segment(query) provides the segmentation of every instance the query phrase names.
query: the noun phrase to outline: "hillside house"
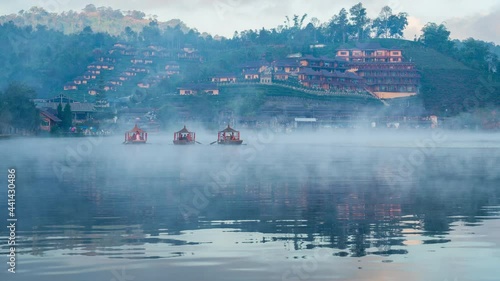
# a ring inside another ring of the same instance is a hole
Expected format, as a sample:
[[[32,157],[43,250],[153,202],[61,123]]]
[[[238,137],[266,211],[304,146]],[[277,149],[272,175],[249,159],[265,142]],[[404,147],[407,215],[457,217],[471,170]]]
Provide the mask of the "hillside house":
[[[347,72],[343,73],[339,72],[331,72],[324,70],[319,71],[315,71],[311,68],[305,68],[298,73],[298,79],[301,84],[306,87],[319,90],[340,92],[345,91],[365,91],[366,86],[363,78],[353,73]]]
[[[341,48],[337,50],[336,54],[336,58],[340,60],[352,62],[403,62],[402,50],[398,48],[393,48],[389,49],[381,47],[379,43],[358,43],[355,48]]]
[[[235,83],[237,80],[237,75],[233,74],[219,74],[221,75],[216,75],[211,78],[211,81],[214,83]]]
[[[288,58],[290,59],[278,60],[273,62],[272,65],[274,72],[297,73],[300,69],[300,65],[297,60],[298,59],[292,58]]]
[[[97,76],[95,76],[97,75],[89,71],[88,71],[84,73],[83,78],[87,80],[96,79]]]
[[[249,62],[242,64],[239,66],[242,71],[243,74],[251,72],[253,73],[257,72],[258,73],[262,72],[272,65],[271,64],[265,61],[256,61],[252,62]]]
[[[69,82],[65,84],[63,88],[65,92],[66,91],[70,91],[79,89],[78,88],[77,85],[73,82]]]
[[[76,85],[83,85],[87,84],[88,81],[82,76],[78,76],[80,77],[75,77],[77,78],[73,79],[73,83]]]
[[[180,67],[179,63],[174,61],[169,61],[171,62],[167,62],[165,66],[165,70],[167,75],[179,74],[180,72]]]
[[[273,77],[274,80],[285,81],[287,81],[289,79],[290,75],[290,73],[282,70],[277,70],[279,71],[274,72]]]
[[[219,90],[216,84],[189,84],[178,88],[180,96],[181,95],[196,95],[200,94],[217,95],[219,94]]]
[[[73,114],[72,118],[74,123],[81,123],[90,120],[96,111],[93,103],[78,102],[77,100],[70,99],[63,95],[60,95],[51,99],[38,101],[35,106],[41,111],[45,111],[55,116],[56,115],[58,105],[62,103],[63,107],[66,103],[70,104],[72,114]],[[57,119],[52,118],[52,122],[58,122]],[[46,114],[44,118],[49,118]],[[44,122],[45,126],[48,125]]]
[[[260,78],[260,72],[253,70],[249,70],[243,73],[243,75],[245,80],[248,81],[258,81]]]
[[[316,71],[326,70],[332,72],[337,71],[344,72],[348,67],[348,63],[345,61],[330,58],[326,57],[314,57],[310,55],[303,56],[299,60],[299,64],[301,68],[310,68]]]
[[[51,132],[53,128],[58,126],[58,124],[63,121],[57,117],[57,109],[55,112],[53,109],[49,108],[44,108],[46,109],[41,109],[39,110],[40,114],[40,130],[46,132]]]

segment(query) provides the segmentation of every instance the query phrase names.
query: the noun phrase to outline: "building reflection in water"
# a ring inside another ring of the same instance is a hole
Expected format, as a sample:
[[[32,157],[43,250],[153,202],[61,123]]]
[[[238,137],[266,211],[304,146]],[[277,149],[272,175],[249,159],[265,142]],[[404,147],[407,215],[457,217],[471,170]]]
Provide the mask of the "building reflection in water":
[[[88,161],[79,166],[77,171],[67,174],[63,180],[55,182],[53,178],[38,174],[32,182],[38,188],[25,198],[27,207],[23,209],[25,219],[22,227],[20,247],[24,253],[41,256],[50,251],[60,250],[65,255],[106,256],[112,258],[169,258],[185,255],[181,247],[205,244],[207,237],[198,237],[200,241],[182,239],[185,234],[207,229],[259,234],[258,239],[238,241],[242,243],[282,243],[289,252],[318,248],[331,248],[339,256],[361,257],[368,255],[405,255],[412,249],[407,246],[449,242],[446,236],[452,229],[452,224],[458,221],[478,225],[490,215],[484,206],[496,204],[499,190],[496,179],[489,180],[482,177],[455,179],[433,176],[431,170],[437,168],[424,164],[402,181],[388,184],[387,171],[395,170],[397,163],[366,163],[360,166],[367,171],[356,174],[349,172],[353,160],[347,157],[335,159],[340,166],[336,171],[323,170],[318,164],[302,162],[288,159],[289,166],[286,170],[271,160],[265,163],[244,164],[239,172],[207,192],[207,183],[217,181],[209,166],[219,167],[226,158],[216,159],[194,168],[180,155],[171,163],[160,166],[150,163],[145,174],[133,173],[134,164],[117,165],[102,159]],[[150,251],[150,245],[163,245],[162,252]],[[229,158],[241,161],[243,156],[236,154]]]

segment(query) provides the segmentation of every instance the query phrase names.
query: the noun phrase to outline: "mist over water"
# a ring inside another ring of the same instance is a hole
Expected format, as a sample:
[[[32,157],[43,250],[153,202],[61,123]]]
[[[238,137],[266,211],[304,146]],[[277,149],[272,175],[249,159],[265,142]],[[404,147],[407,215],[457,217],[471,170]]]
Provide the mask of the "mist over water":
[[[204,145],[176,146],[172,144],[173,132],[182,128],[172,128],[172,134],[150,134],[147,145],[122,145],[123,136],[96,138],[33,138],[4,140],[0,142],[2,176],[6,178],[8,168],[16,168],[16,209],[18,220],[18,273],[11,275],[5,270],[0,271],[1,280],[329,280],[494,280],[499,275],[500,245],[500,134],[424,130],[419,131],[355,130],[328,129],[295,132],[290,135],[240,129],[245,146],[208,145],[217,138],[216,130],[205,130],[193,124],[187,128],[197,133],[197,140]],[[5,222],[7,217],[7,192],[1,192],[0,208]],[[0,261],[7,262],[8,247],[2,244]],[[2,242],[8,236],[3,226],[0,232]]]

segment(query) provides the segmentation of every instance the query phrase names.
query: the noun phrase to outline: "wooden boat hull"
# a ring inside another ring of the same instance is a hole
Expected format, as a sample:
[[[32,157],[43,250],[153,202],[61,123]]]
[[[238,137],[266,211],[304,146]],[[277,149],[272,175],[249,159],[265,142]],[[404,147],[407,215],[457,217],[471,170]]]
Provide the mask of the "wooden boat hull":
[[[197,142],[194,141],[180,140],[179,140],[175,140],[173,141],[174,145],[193,145]]]
[[[227,140],[225,141],[219,141],[218,144],[225,145],[241,145],[243,141],[244,140]]]
[[[146,141],[144,140],[134,140],[132,141],[127,141],[123,143],[125,144],[146,144]]]

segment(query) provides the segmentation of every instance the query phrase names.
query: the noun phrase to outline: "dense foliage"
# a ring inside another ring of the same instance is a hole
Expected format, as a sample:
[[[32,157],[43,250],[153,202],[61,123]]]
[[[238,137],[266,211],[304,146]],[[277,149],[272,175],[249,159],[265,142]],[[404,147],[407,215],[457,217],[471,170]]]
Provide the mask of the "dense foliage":
[[[39,119],[38,112],[32,99],[36,97],[34,90],[22,84],[14,83],[8,86],[3,92],[0,92],[0,134],[5,133],[11,133],[12,129],[18,129],[28,132],[35,130],[39,123]]]
[[[343,45],[352,46],[357,42],[376,40],[387,43],[386,47],[403,47],[404,58],[413,60],[422,73],[422,91],[426,107],[439,113],[443,110],[449,110],[448,102],[455,103],[466,98],[477,85],[477,81],[464,88],[464,76],[473,75],[475,80],[479,77],[489,77],[493,86],[498,77],[500,46],[471,38],[463,41],[451,40],[450,33],[444,24],[428,23],[422,30],[422,35],[413,42],[400,40],[408,22],[406,13],[393,14],[391,7],[383,7],[377,18],[370,19],[362,2],[348,8],[343,8],[328,21],[322,23],[316,18],[309,18],[308,14],[285,17],[283,24],[273,28],[235,32],[232,38],[213,37],[208,34],[201,34],[195,29],[189,29],[181,21],[159,22],[153,17],[146,19],[145,14],[139,11],[122,11],[88,5],[80,12],[71,11],[58,14],[48,12],[41,8],[35,7],[17,14],[0,17],[0,38],[4,43],[0,48],[0,58],[3,62],[3,70],[0,74],[0,88],[5,88],[11,81],[20,81],[34,88],[39,96],[52,96],[59,93],[65,83],[85,72],[87,65],[95,59],[96,55],[109,50],[114,43],[121,41],[138,48],[157,45],[167,49],[178,50],[188,45],[198,49],[203,59],[203,63],[184,63],[181,67],[187,70],[177,77],[163,80],[156,87],[146,90],[131,88],[127,94],[133,103],[140,104],[145,98],[173,92],[181,83],[204,82],[216,73],[239,72],[239,65],[244,62],[260,60],[272,61],[293,53],[334,56],[334,50]],[[451,67],[431,65],[446,57],[462,63]],[[448,87],[435,77],[447,77]],[[427,56],[430,52],[435,56],[429,60],[431,64],[427,65]],[[498,98],[498,89],[494,88],[492,96]],[[454,114],[465,109],[453,109]],[[252,114],[250,109],[245,109],[246,114]]]

